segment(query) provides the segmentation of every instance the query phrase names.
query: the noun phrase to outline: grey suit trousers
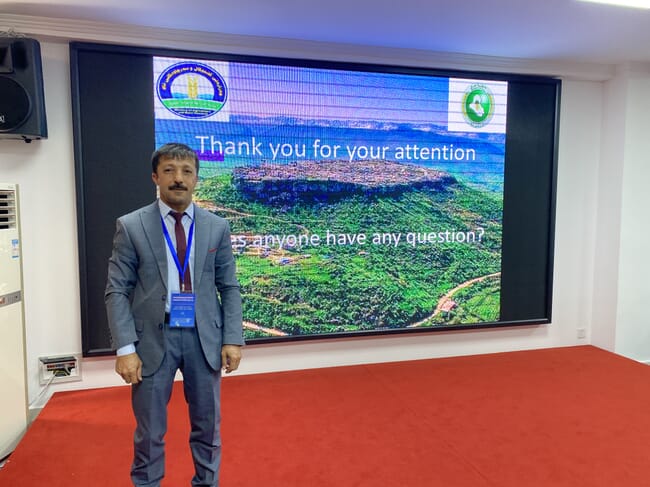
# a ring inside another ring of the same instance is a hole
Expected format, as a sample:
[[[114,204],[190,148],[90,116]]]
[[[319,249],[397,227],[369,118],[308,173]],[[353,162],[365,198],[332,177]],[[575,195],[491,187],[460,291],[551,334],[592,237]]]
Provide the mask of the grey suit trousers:
[[[152,375],[143,377],[142,382],[132,386],[132,405],[137,424],[134,436],[134,460],[131,471],[131,478],[135,486],[158,487],[164,475],[165,461],[164,437],[167,430],[167,406],[170,399],[176,370],[182,370],[184,395],[188,404],[191,429],[189,441],[195,468],[195,474],[192,480],[192,486],[217,487],[221,456],[220,423],[220,382],[221,372],[210,367],[203,354],[196,328],[171,328],[167,325],[163,325],[166,345],[166,351],[160,368]]]

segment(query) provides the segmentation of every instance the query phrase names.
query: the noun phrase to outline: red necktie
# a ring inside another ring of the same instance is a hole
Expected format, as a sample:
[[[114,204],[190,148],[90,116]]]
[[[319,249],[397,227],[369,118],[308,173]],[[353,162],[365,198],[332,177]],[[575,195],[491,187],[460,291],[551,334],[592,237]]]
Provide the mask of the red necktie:
[[[169,212],[175,220],[176,251],[178,260],[181,267],[182,268],[185,262],[185,257],[187,245],[184,227],[182,224],[182,218],[184,214],[172,211]],[[189,263],[187,269],[185,270],[183,282],[181,284],[181,278],[179,272],[179,284],[183,292],[191,292],[192,290]]]

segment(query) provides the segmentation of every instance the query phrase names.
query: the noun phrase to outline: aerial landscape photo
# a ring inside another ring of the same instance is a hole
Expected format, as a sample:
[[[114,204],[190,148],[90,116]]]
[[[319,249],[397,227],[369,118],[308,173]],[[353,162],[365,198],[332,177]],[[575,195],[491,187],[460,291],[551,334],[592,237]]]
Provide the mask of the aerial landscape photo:
[[[291,164],[273,164],[237,167],[231,172],[202,179],[197,194],[199,204],[229,220],[243,295],[247,338],[292,336],[494,322],[499,319],[501,195],[463,184],[450,174],[416,165],[382,161],[304,161]]]

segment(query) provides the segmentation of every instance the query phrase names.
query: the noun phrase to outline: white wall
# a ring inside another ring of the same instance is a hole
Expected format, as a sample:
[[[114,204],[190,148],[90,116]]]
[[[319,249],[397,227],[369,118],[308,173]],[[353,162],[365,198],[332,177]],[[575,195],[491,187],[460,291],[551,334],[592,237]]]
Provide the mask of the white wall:
[[[38,356],[81,352],[78,261],[76,239],[76,216],[69,80],[69,67],[67,45],[43,43],[41,47],[44,65],[44,80],[49,139],[28,144],[21,141],[0,140],[0,180],[20,184],[20,198],[27,365],[29,402],[33,401],[40,391],[38,380]]]
[[[636,360],[650,362],[650,329],[648,317],[650,261],[648,257],[648,240],[650,236],[646,223],[650,192],[646,186],[650,176],[648,145],[650,100],[646,97],[650,86],[650,66],[646,64],[630,64],[617,67],[613,77],[604,83],[604,89],[601,139],[593,139],[601,148],[598,182],[598,198],[595,210],[597,225],[595,239],[594,285],[592,321],[592,342],[596,345]]]
[[[597,248],[599,224],[599,190],[603,189],[599,169],[604,101],[608,92],[602,80],[576,79],[573,65],[558,68],[567,73],[563,86],[560,128],[553,318],[553,324],[477,331],[446,332],[411,336],[326,340],[286,344],[247,346],[239,374],[246,374],[305,368],[403,360],[585,344],[591,340],[594,305]],[[28,385],[30,401],[40,406],[44,399],[36,400],[41,391],[38,381],[38,356],[81,352],[74,168],[70,102],[68,47],[65,41],[41,38],[49,139],[28,144],[17,141],[0,141],[0,180],[20,183],[21,196],[27,342]],[[120,383],[113,371],[113,358],[83,359],[81,382],[53,385],[42,397],[47,398],[53,391],[116,385]],[[414,61],[406,54],[397,59],[390,50],[382,59],[379,50],[369,50],[366,57],[359,48],[344,60],[372,61],[391,64]],[[269,42],[262,51],[248,53],[320,57],[312,44],[293,43],[269,53]],[[612,337],[615,320],[600,324],[599,335]],[[203,50],[224,51],[228,46],[206,45]],[[577,339],[577,328],[586,328],[587,339]],[[601,346],[613,349],[613,339],[605,338]],[[598,301],[609,312],[615,301]],[[534,64],[527,63],[521,72],[534,72]],[[539,74],[549,74],[548,66],[539,64]],[[482,70],[489,67],[490,59],[483,59]],[[179,37],[178,47],[187,47],[184,40]],[[342,52],[330,47],[327,52]]]
[[[619,265],[619,245],[621,212],[624,134],[627,90],[624,81],[616,76],[603,83],[603,96],[601,102],[603,109],[600,119],[601,128],[600,132],[595,132],[591,144],[601,149],[600,158],[593,159],[591,170],[597,174],[597,201],[592,210],[596,222],[596,232],[592,241],[585,239],[585,245],[595,245],[593,286],[592,339],[593,344],[611,351],[615,349],[618,294],[617,288]]]
[[[616,341],[615,352],[640,360],[646,360],[650,354],[650,319],[648,315],[650,299],[650,236],[648,211],[650,200],[650,146],[649,142],[650,128],[650,66],[631,65],[620,68],[618,75],[626,89],[624,124],[621,128],[623,139],[623,145],[618,156],[622,169],[622,197],[621,202],[619,270],[617,282]]]

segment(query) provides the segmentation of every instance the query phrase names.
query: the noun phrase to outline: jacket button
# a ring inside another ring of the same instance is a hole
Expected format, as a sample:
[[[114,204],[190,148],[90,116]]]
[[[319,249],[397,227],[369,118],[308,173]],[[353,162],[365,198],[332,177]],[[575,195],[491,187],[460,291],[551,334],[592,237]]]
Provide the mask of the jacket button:
[[[163,328],[163,324],[161,323],[159,323],[159,329],[162,329]]]
[[[166,297],[167,297],[166,295],[162,295],[162,298],[161,296],[162,301],[166,301]]]

